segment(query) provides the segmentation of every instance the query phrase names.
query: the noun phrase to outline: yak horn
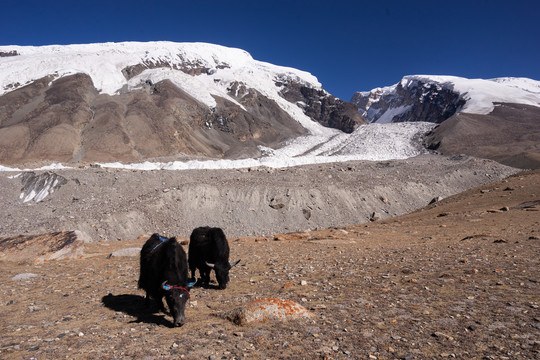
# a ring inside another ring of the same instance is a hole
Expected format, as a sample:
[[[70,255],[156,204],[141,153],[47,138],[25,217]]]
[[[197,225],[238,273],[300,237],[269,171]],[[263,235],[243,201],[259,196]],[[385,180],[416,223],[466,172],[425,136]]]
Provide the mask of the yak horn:
[[[161,286],[164,290],[168,290],[167,291],[171,289],[171,286],[170,286],[166,284],[167,282],[167,280],[163,282]]]
[[[211,264],[207,262],[204,263],[209,267],[212,268],[216,267],[215,266],[215,264]]]
[[[240,261],[240,259],[238,260],[237,261],[233,263],[229,263],[229,265],[231,268],[237,265]]]

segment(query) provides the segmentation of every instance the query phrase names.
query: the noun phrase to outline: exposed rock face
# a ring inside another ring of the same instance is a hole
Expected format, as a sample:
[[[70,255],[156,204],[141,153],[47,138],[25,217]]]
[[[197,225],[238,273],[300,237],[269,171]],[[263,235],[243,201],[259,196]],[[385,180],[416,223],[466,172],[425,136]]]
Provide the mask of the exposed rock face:
[[[78,231],[64,231],[60,232],[49,233],[38,235],[22,235],[0,238],[0,259],[17,262],[31,263],[48,261],[53,260],[61,260],[79,258],[83,257],[84,251],[83,235]]]
[[[459,93],[453,91],[451,86],[442,86],[435,82],[423,81],[419,79],[405,78],[394,87],[378,88],[368,92],[356,92],[350,101],[357,105],[365,119],[371,123],[375,122],[380,123],[421,121],[440,123],[452,116],[466,103]]]
[[[304,134],[305,129],[273,101],[263,96],[257,90],[244,88],[239,94],[234,87],[243,87],[240,83],[232,85],[230,91],[244,108],[223,98],[215,97],[217,106],[212,110],[167,80],[154,84],[147,82],[139,89],[117,95],[98,94],[89,76],[84,74],[76,74],[55,80],[51,77],[46,77],[0,97],[0,163],[5,164],[32,162],[43,160],[67,162],[132,161],[181,154],[199,156],[235,158],[259,156],[258,145],[273,147],[288,139]]]
[[[170,64],[168,61],[145,61],[142,63],[128,66],[122,69],[122,73],[128,80],[140,74],[146,69],[167,68],[172,68],[193,76],[204,74],[212,74],[215,70],[205,65],[201,62],[195,61],[191,61],[181,58],[181,63]],[[230,68],[230,65],[224,62],[219,62],[215,65],[217,69]]]
[[[281,83],[276,84],[284,87],[279,94],[289,101],[296,104],[303,109],[304,113],[324,126],[338,129],[351,134],[359,125],[367,123],[359,113],[355,105],[336,98],[323,90],[314,89],[295,82],[290,82],[285,84]]]
[[[15,50],[11,50],[13,51],[0,51],[0,57],[6,57],[15,56],[19,55],[17,51]]]
[[[62,186],[66,184],[68,180],[62,176],[51,172],[45,172],[38,175],[33,172],[26,172],[22,174],[22,186],[20,198],[25,202],[33,200],[36,203],[41,201],[50,194]]]

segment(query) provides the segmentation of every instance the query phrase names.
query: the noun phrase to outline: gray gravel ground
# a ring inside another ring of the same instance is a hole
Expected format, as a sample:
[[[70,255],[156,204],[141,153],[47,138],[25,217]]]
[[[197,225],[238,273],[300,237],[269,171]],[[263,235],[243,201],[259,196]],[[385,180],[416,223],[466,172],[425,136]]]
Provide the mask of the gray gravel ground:
[[[447,157],[435,155],[423,155],[405,160],[377,162],[359,161],[344,163],[313,165],[280,169],[260,168],[224,170],[141,171],[105,169],[92,166],[63,170],[49,171],[47,176],[58,175],[59,187],[40,202],[21,200],[21,193],[28,194],[32,190],[23,184],[23,177],[11,172],[0,173],[0,197],[2,204],[0,211],[0,236],[35,234],[57,231],[80,230],[88,241],[130,239],[146,234],[157,232],[170,236],[188,236],[194,227],[206,225],[222,227],[228,236],[261,235],[367,222],[373,217],[381,219],[410,212],[427,204],[435,197],[445,197],[482,184],[508,176],[519,170],[490,161],[464,156]],[[47,172],[35,171],[36,176]]]

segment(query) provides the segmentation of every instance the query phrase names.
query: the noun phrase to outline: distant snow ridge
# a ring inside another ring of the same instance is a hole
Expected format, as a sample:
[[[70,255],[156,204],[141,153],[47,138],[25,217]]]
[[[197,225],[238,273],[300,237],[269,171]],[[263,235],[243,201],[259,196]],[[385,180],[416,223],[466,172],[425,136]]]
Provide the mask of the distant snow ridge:
[[[188,69],[206,68],[206,75],[234,73],[245,72],[245,79],[255,81],[265,76],[278,74],[284,78],[291,79],[321,88],[315,77],[306,72],[291,68],[278,66],[254,60],[249,53],[243,50],[205,43],[143,42],[126,42],[121,43],[86,44],[72,45],[56,45],[35,47],[31,46],[0,46],[0,52],[16,51],[18,55],[2,58],[0,65],[0,95],[13,90],[34,80],[53,74],[60,77],[76,73],[84,73],[89,75],[100,92],[112,95],[119,93],[124,86],[128,85],[128,81],[122,71],[130,66],[143,64],[150,68],[152,64],[166,64],[172,69],[183,68]]]
[[[496,102],[516,103],[536,106],[540,106],[540,81],[524,78],[499,78],[486,80],[482,79],[469,79],[451,76],[414,75],[406,76],[396,85],[374,89],[368,92],[356,92],[351,101],[359,106],[360,110],[368,122],[385,123],[411,121],[426,121],[440,123],[456,113],[488,114],[493,111]]]
[[[244,50],[205,43],[142,42],[111,43],[75,45],[27,46],[0,46],[0,52],[17,55],[0,58],[0,96],[28,84],[35,80],[48,76],[58,78],[82,72],[90,76],[96,89],[101,93],[112,95],[143,87],[147,82],[156,83],[167,78],[181,89],[211,109],[216,107],[215,96],[222,97],[243,108],[228,92],[232,82],[242,83],[248,88],[254,88],[266,97],[274,101],[312,134],[330,134],[331,132],[305,115],[301,108],[289,102],[279,94],[281,87],[277,84],[292,82],[311,88],[324,91],[316,77],[307,72],[288,67],[279,66],[255,60]]]

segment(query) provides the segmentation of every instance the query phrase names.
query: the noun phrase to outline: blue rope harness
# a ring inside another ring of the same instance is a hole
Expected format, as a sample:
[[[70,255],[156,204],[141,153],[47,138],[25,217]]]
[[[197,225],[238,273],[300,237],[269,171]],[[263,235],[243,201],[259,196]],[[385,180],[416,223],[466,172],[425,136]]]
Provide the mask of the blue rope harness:
[[[151,252],[153,252],[155,250],[166,241],[168,240],[168,239],[158,234],[156,234],[158,238],[160,241],[160,243],[159,243],[152,248]]]

